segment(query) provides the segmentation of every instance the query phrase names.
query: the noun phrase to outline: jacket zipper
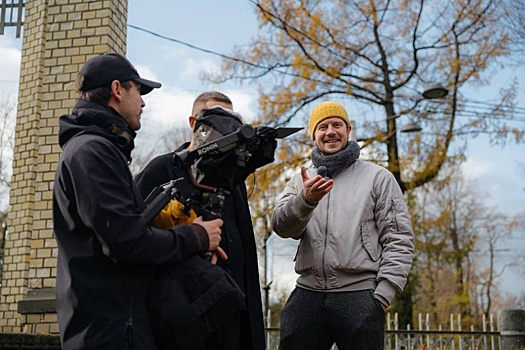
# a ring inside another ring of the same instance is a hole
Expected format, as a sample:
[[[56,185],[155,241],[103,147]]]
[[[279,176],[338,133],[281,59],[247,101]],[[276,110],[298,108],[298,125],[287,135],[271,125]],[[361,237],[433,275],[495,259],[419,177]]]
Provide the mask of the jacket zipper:
[[[133,345],[134,341],[133,336],[133,311],[134,303],[134,299],[132,296],[131,301],[131,306],[129,312],[129,318],[127,322],[126,329],[126,333],[130,332],[129,333],[129,339],[127,339],[128,344],[126,344],[130,346],[130,349],[133,349]]]
[[[397,209],[396,204],[394,200],[395,199],[391,199],[391,208],[393,212],[393,221],[395,225],[397,231],[399,232],[399,227],[397,219]]]
[[[325,260],[327,245],[327,239],[329,230],[329,217],[330,197],[330,192],[326,195],[328,196],[326,200],[327,201],[326,212],[326,224],[325,231],[326,233],[324,237],[324,246],[322,262],[323,279],[324,285],[324,289],[327,289],[327,281],[326,270],[325,266],[326,266]]]

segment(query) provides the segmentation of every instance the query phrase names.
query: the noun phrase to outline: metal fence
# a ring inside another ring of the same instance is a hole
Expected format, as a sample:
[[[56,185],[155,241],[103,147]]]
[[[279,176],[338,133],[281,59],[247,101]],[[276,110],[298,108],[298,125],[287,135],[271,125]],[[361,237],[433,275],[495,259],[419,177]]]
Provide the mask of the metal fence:
[[[466,329],[462,329],[462,322],[461,315],[450,315],[449,324],[445,327],[442,325],[433,326],[430,321],[430,314],[423,315],[419,313],[417,328],[412,330],[409,324],[406,329],[401,329],[398,320],[398,314],[393,315],[387,314],[385,337],[385,350],[475,350],[499,350],[499,339],[500,333],[497,331],[493,315],[491,315],[487,318],[485,315],[481,316],[482,330],[476,330],[473,325]]]
[[[419,314],[416,329],[411,329],[410,325],[404,329],[399,325],[398,315],[387,313],[385,332],[385,350],[500,350],[499,342],[500,332],[496,330],[496,325],[493,315],[487,317],[481,315],[482,329],[475,330],[473,325],[467,329],[462,329],[462,320],[460,315],[450,315],[450,320],[446,326],[440,325],[432,325],[430,321],[430,315]],[[274,350],[278,349],[279,336],[279,327],[267,327],[267,350]],[[334,344],[333,350],[338,350]]]

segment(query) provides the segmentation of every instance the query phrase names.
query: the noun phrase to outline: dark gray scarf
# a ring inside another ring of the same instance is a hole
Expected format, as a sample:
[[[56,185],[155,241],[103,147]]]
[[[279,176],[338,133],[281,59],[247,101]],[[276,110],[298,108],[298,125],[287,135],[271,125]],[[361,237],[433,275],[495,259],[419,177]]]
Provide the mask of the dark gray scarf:
[[[353,164],[359,157],[360,153],[360,147],[356,141],[349,140],[345,148],[336,153],[327,155],[321,153],[316,145],[312,152],[312,160],[314,165],[318,170],[318,174],[324,177],[332,178],[337,173]]]

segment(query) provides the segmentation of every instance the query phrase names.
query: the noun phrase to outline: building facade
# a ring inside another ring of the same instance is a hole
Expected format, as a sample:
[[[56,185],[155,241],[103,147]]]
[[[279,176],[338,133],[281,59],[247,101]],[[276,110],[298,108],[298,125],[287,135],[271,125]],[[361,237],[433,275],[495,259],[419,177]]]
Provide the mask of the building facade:
[[[74,84],[78,71],[86,60],[95,55],[107,52],[117,52],[125,55],[127,30],[127,0],[27,0],[25,6],[22,53],[16,122],[14,156],[10,195],[11,210],[8,215],[8,234],[6,239],[0,302],[0,333],[58,334],[54,292],[56,273],[57,245],[53,235],[52,210],[52,189],[57,162],[61,152],[58,142],[58,116],[70,112],[77,97]]]

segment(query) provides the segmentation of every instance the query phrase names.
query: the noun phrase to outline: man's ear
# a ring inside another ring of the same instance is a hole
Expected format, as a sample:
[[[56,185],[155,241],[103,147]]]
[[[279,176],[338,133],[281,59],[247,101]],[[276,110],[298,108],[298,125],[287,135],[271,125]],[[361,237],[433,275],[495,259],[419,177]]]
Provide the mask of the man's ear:
[[[196,119],[196,116],[195,115],[191,115],[188,117],[189,123],[189,124],[192,130],[193,130]]]
[[[123,88],[120,82],[121,81],[115,80],[114,79],[110,86],[111,90],[111,97],[117,99],[115,100],[121,101],[122,99],[122,88]]]

